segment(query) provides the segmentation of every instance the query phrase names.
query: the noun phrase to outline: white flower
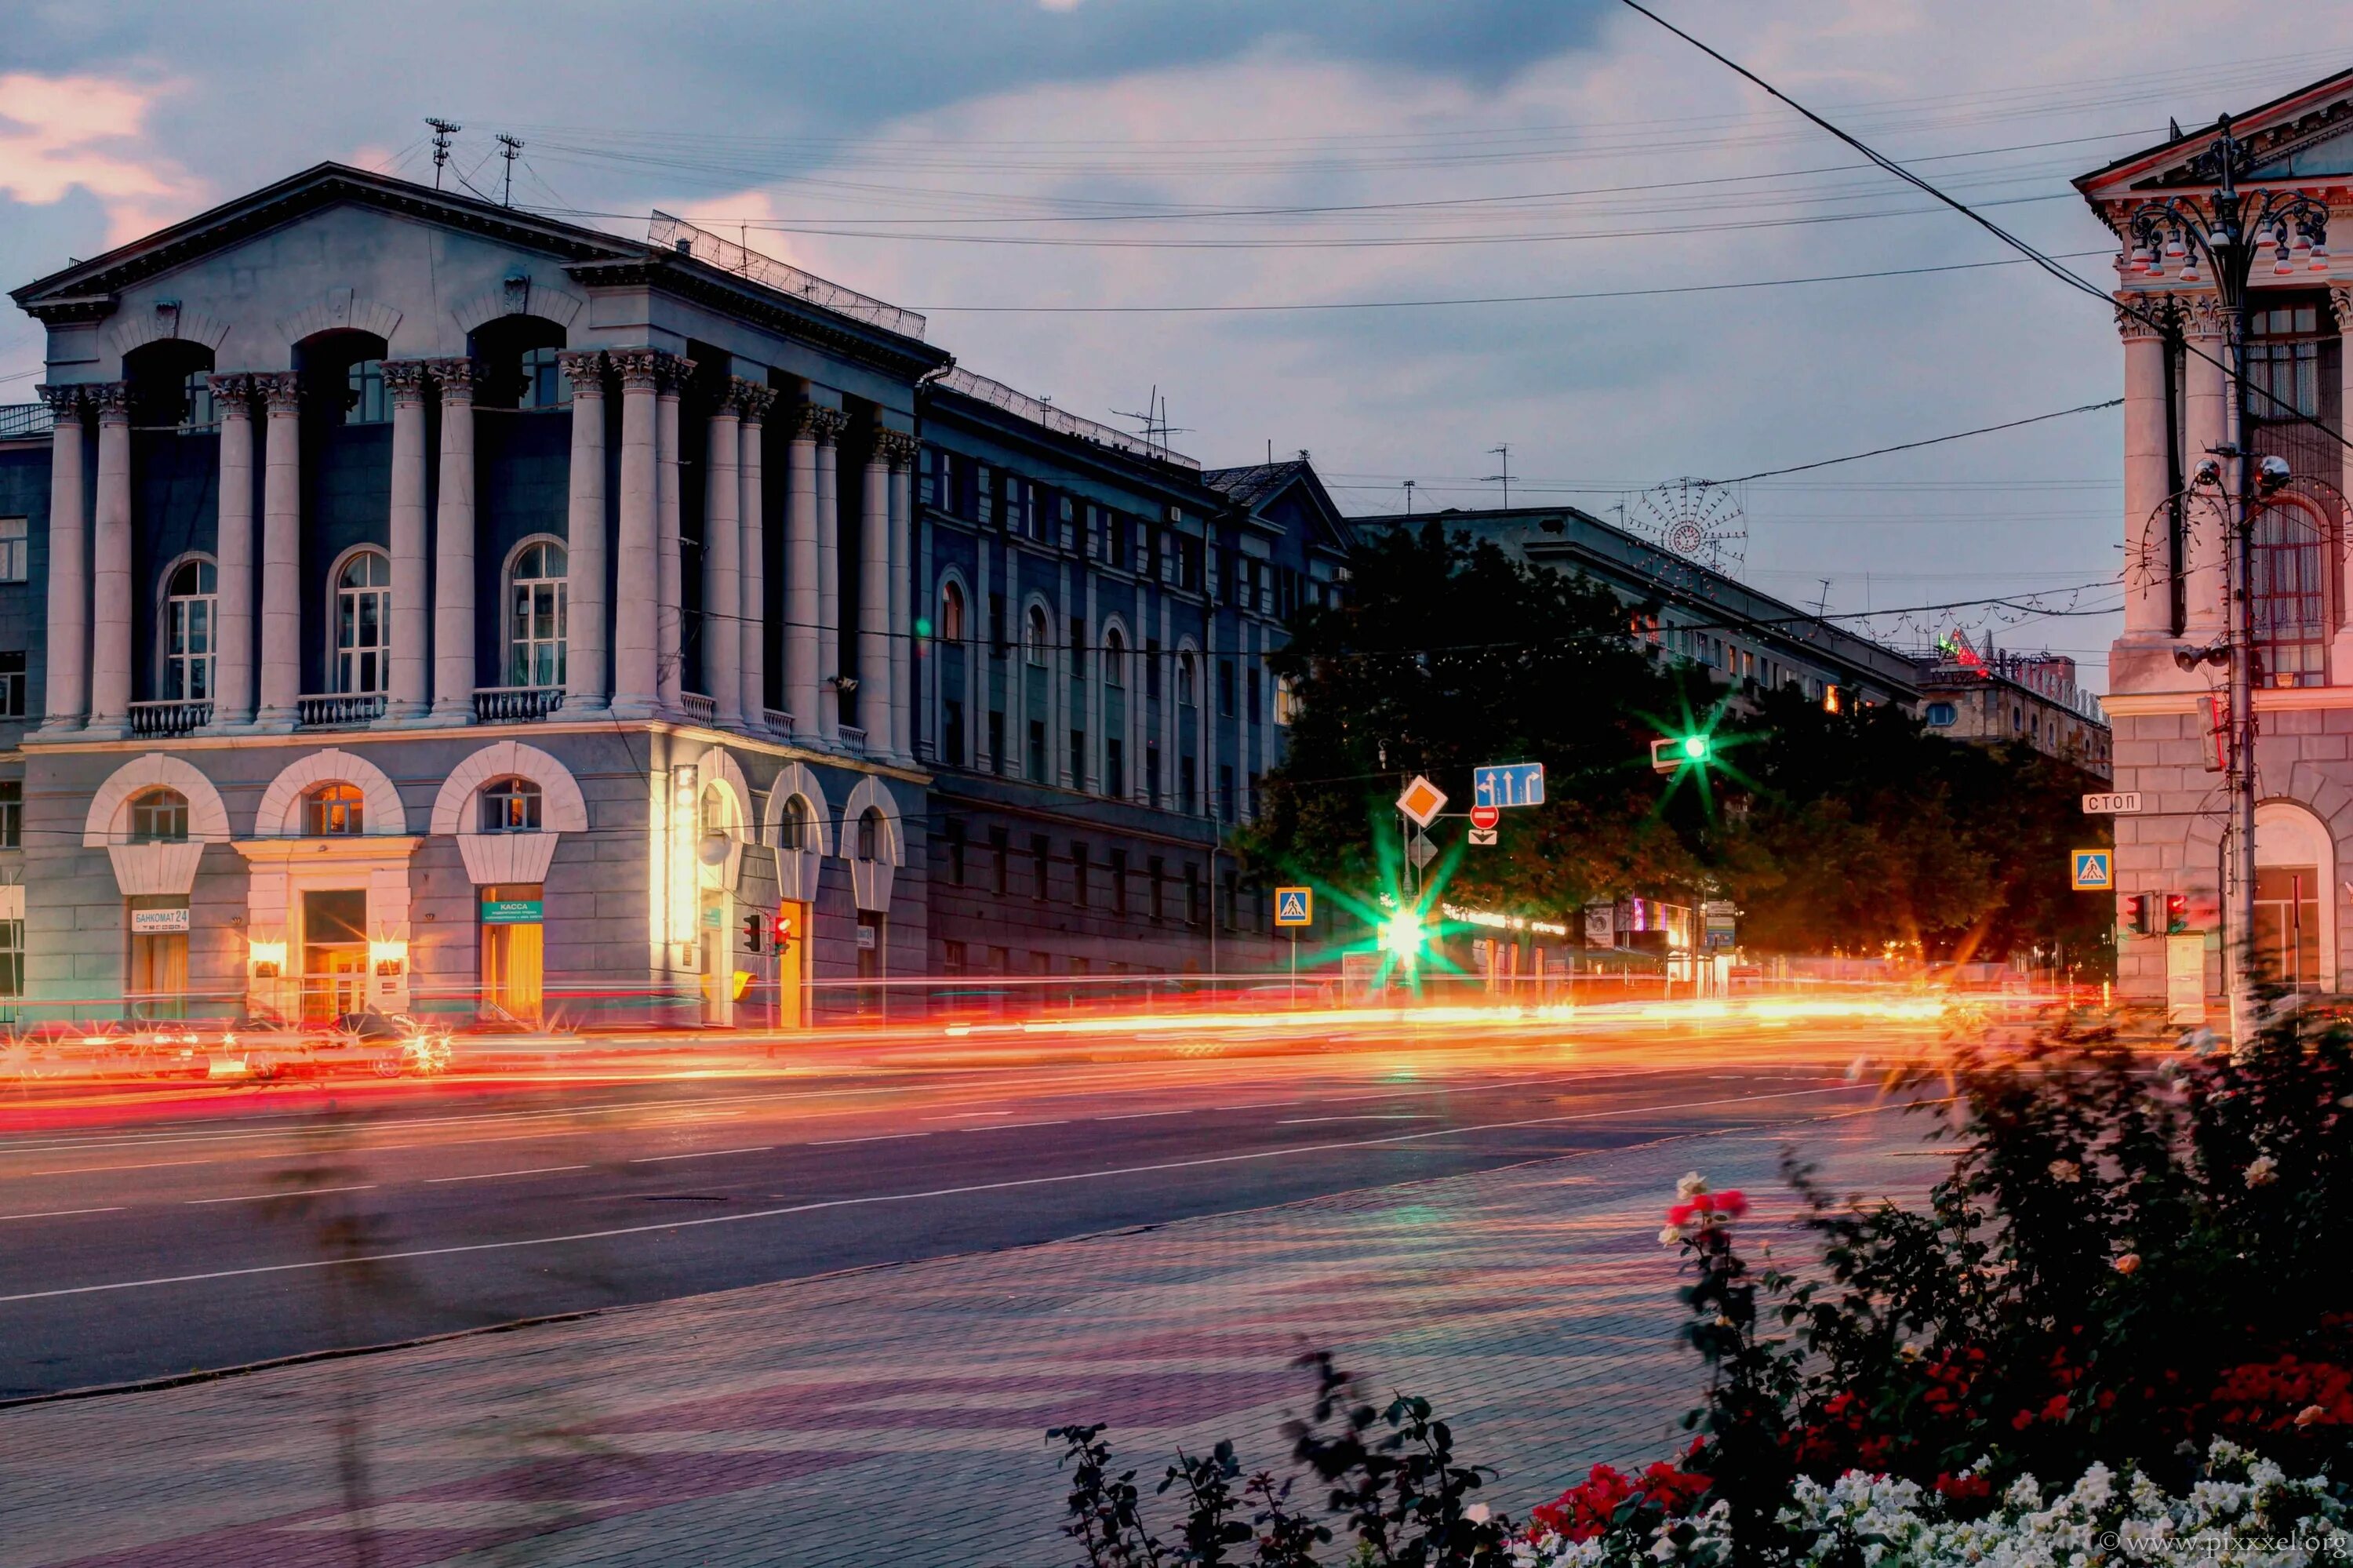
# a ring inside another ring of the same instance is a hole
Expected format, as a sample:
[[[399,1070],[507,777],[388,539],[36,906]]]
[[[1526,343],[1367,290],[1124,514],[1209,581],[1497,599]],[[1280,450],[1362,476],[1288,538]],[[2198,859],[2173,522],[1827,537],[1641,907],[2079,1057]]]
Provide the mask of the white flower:
[[[1483,1503],[1477,1503],[1466,1508],[1465,1518],[1473,1524],[1485,1524],[1492,1514],[1489,1506]]]
[[[2277,1168],[2274,1160],[2270,1155],[2263,1155],[2251,1161],[2244,1171],[2245,1184],[2252,1189],[2272,1184],[2277,1180]]]
[[[1659,1233],[1658,1240],[1661,1245],[1673,1245],[1682,1242],[1683,1234],[1680,1227],[1669,1224]]]
[[[1707,1190],[1705,1180],[1695,1171],[1685,1174],[1676,1183],[1676,1194],[1679,1201],[1688,1202]]]
[[[2048,1173],[2053,1181],[2063,1183],[2073,1183],[2079,1181],[2082,1174],[2080,1166],[2075,1162],[2063,1160],[2053,1160],[2048,1166]]]
[[[1845,1081],[1849,1083],[1859,1082],[1869,1069],[1871,1060],[1866,1056],[1859,1056],[1851,1063],[1845,1073]]]

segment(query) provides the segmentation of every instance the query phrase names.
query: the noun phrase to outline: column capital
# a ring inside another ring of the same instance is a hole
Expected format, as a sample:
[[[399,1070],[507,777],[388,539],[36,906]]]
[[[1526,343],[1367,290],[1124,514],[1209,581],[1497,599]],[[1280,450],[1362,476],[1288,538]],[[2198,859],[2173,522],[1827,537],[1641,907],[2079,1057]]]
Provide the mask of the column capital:
[[[2340,334],[2353,333],[2353,288],[2337,284],[2328,290],[2328,302]]]
[[[798,409],[792,433],[795,439],[813,439],[819,446],[834,446],[849,425],[849,416],[840,410],[812,404],[803,404]]]
[[[2161,339],[2165,335],[2164,325],[2169,323],[2179,326],[2179,309],[2172,295],[2164,293],[2121,292],[2116,296],[2116,323],[2120,338],[2126,342]]]
[[[763,420],[776,402],[776,395],[773,389],[764,385],[741,377],[731,377],[728,394],[746,422]]]
[[[255,377],[248,372],[216,373],[208,376],[207,383],[213,397],[225,412],[232,410],[249,417],[249,406],[256,395]]]
[[[609,357],[621,380],[624,390],[654,390],[659,387],[661,355],[650,348],[614,351]]]
[[[658,393],[665,397],[681,397],[691,383],[697,366],[695,361],[685,356],[657,351],[654,355]]]
[[[422,406],[426,397],[427,384],[433,375],[432,362],[422,360],[386,360],[382,363],[382,375],[386,392],[396,405]]]
[[[604,393],[605,355],[602,350],[564,351],[557,355],[559,369],[571,382],[575,398],[586,397],[601,398]]]
[[[438,386],[443,404],[471,401],[480,368],[470,357],[448,357],[418,362]]]
[[[873,440],[875,456],[886,463],[892,471],[904,472],[912,467],[917,451],[918,444],[915,437],[910,433],[885,429],[876,430]]]
[[[2186,337],[2211,339],[2227,337],[2229,316],[2219,297],[2211,292],[2176,297],[2175,303],[2180,313]]]
[[[60,421],[78,418],[89,405],[89,387],[87,384],[43,385],[34,387],[37,397],[49,407],[54,419]]]
[[[292,415],[299,412],[301,398],[300,376],[292,372],[256,374],[252,378],[255,392],[264,401],[270,415]]]
[[[130,387],[127,382],[118,381],[93,385],[88,388],[90,405],[97,410],[101,424],[128,424],[130,418]]]

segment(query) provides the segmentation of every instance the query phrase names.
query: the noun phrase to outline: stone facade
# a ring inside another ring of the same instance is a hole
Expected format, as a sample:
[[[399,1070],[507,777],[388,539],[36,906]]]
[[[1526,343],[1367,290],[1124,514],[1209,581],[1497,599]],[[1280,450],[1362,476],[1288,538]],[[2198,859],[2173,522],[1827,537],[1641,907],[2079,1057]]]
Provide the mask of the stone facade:
[[[2116,819],[2119,910],[2142,893],[2186,894],[2190,930],[2168,936],[2121,934],[2118,979],[2126,998],[2153,1002],[2168,997],[2168,948],[2194,973],[2202,946],[2208,1018],[2218,1018],[2232,897],[2223,867],[2229,800],[2216,731],[2228,721],[2221,648],[2230,635],[2229,530],[2239,455],[2228,446],[2230,331],[2205,261],[2163,240],[2146,248],[2132,218],[2148,203],[2170,199],[2202,210],[2214,188],[2213,131],[2201,129],[2117,161],[2074,182],[2095,215],[2117,236],[2117,323],[2123,344],[2125,630],[2112,649],[2106,709],[2114,728],[2114,789],[2141,795],[2142,812]],[[2263,234],[2250,283],[2248,455],[2285,459],[2294,479],[2261,509],[2256,526],[2258,636],[2254,657],[2256,948],[2272,972],[2303,991],[2337,991],[2353,970],[2344,856],[2353,846],[2353,645],[2342,443],[2348,367],[2341,334],[2353,317],[2353,268],[2289,228],[2284,246]],[[2353,72],[2342,72],[2232,120],[2253,161],[2238,183],[2250,200],[2302,196],[2327,211],[2327,241],[2341,249],[2353,232]],[[2196,1017],[2195,1000],[2175,991],[2176,1017]]]
[[[883,982],[952,971],[1208,973],[1263,966],[1272,952],[1219,845],[1280,750],[1261,667],[1282,620],[1245,558],[1336,587],[1341,539],[1303,506],[1314,476],[1240,499],[1186,461],[955,371],[918,318],[665,219],[643,244],[329,164],[15,292],[49,334],[44,417],[0,420],[0,977],[30,1022],[122,1015],[276,1018],[354,1002],[465,1016],[485,1007],[600,1026],[754,1022],[892,1004]],[[1113,625],[1173,672],[1132,710],[1112,767],[1097,633]],[[981,634],[990,595],[1048,616],[1043,648]],[[1009,891],[1045,837],[1050,885]],[[787,958],[766,938],[780,908],[797,925]],[[1002,833],[1017,874],[976,864]],[[1107,553],[1113,517],[1149,556]],[[949,589],[965,598],[955,632],[936,623]],[[988,472],[995,503],[951,483]]]

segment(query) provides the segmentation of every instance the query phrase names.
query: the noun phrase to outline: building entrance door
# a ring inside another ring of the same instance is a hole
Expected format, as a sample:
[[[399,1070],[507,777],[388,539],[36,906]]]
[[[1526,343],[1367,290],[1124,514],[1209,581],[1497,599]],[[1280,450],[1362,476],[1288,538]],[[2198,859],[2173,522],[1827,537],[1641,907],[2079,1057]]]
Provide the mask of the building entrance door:
[[[810,905],[787,900],[780,905],[776,914],[789,924],[790,938],[776,945],[776,981],[775,1014],[777,1027],[786,1029],[805,1027],[808,1022],[807,954]]]
[[[187,933],[180,931],[149,933],[133,930],[131,939],[129,986],[126,998],[130,1017],[138,1020],[165,1020],[185,1017],[187,977]]]
[[[366,927],[366,894],[364,889],[305,891],[301,896],[302,951],[301,1014],[304,1024],[322,1024],[346,1013],[361,1011],[366,1006],[368,956]]]
[[[2321,884],[2316,866],[2259,866],[2256,873],[2253,933],[2258,958],[2263,972],[2293,991],[2310,991],[2321,990]]]
[[[491,1019],[538,1027],[543,1017],[543,890],[538,884],[483,886],[480,895],[481,938],[481,1012]]]
[[[736,969],[733,945],[732,898],[724,890],[702,889],[699,928],[702,977],[702,1022],[712,1026],[726,1026],[733,1022]]]

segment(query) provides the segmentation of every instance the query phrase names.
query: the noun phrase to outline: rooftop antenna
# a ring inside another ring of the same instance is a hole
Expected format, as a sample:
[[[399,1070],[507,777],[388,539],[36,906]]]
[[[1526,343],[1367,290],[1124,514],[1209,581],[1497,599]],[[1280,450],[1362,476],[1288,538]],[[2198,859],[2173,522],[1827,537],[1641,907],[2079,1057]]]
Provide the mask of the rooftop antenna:
[[[435,172],[435,187],[438,192],[441,187],[442,172],[449,158],[450,137],[464,128],[459,124],[437,117],[427,117],[425,122],[433,132],[433,153],[432,157]]]
[[[1175,427],[1167,421],[1166,397],[1158,393],[1155,384],[1147,398],[1145,412],[1113,410],[1118,417],[1139,421],[1148,450],[1166,459],[1170,450],[1169,439],[1174,433],[1186,433],[1190,428]]]
[[[1823,617],[1826,610],[1827,599],[1831,584],[1831,579],[1819,579],[1822,592],[1818,598],[1817,615],[1818,620]]]
[[[512,180],[514,163],[524,144],[521,139],[507,133],[498,133],[494,139],[500,145],[500,154],[505,164],[501,206],[512,207]]]
[[[1497,455],[1501,461],[1501,471],[1498,475],[1487,476],[1482,482],[1500,482],[1502,486],[1503,505],[1505,510],[1510,510],[1509,488],[1510,477],[1508,461],[1509,444],[1499,444],[1498,448],[1489,449],[1490,455]]]

